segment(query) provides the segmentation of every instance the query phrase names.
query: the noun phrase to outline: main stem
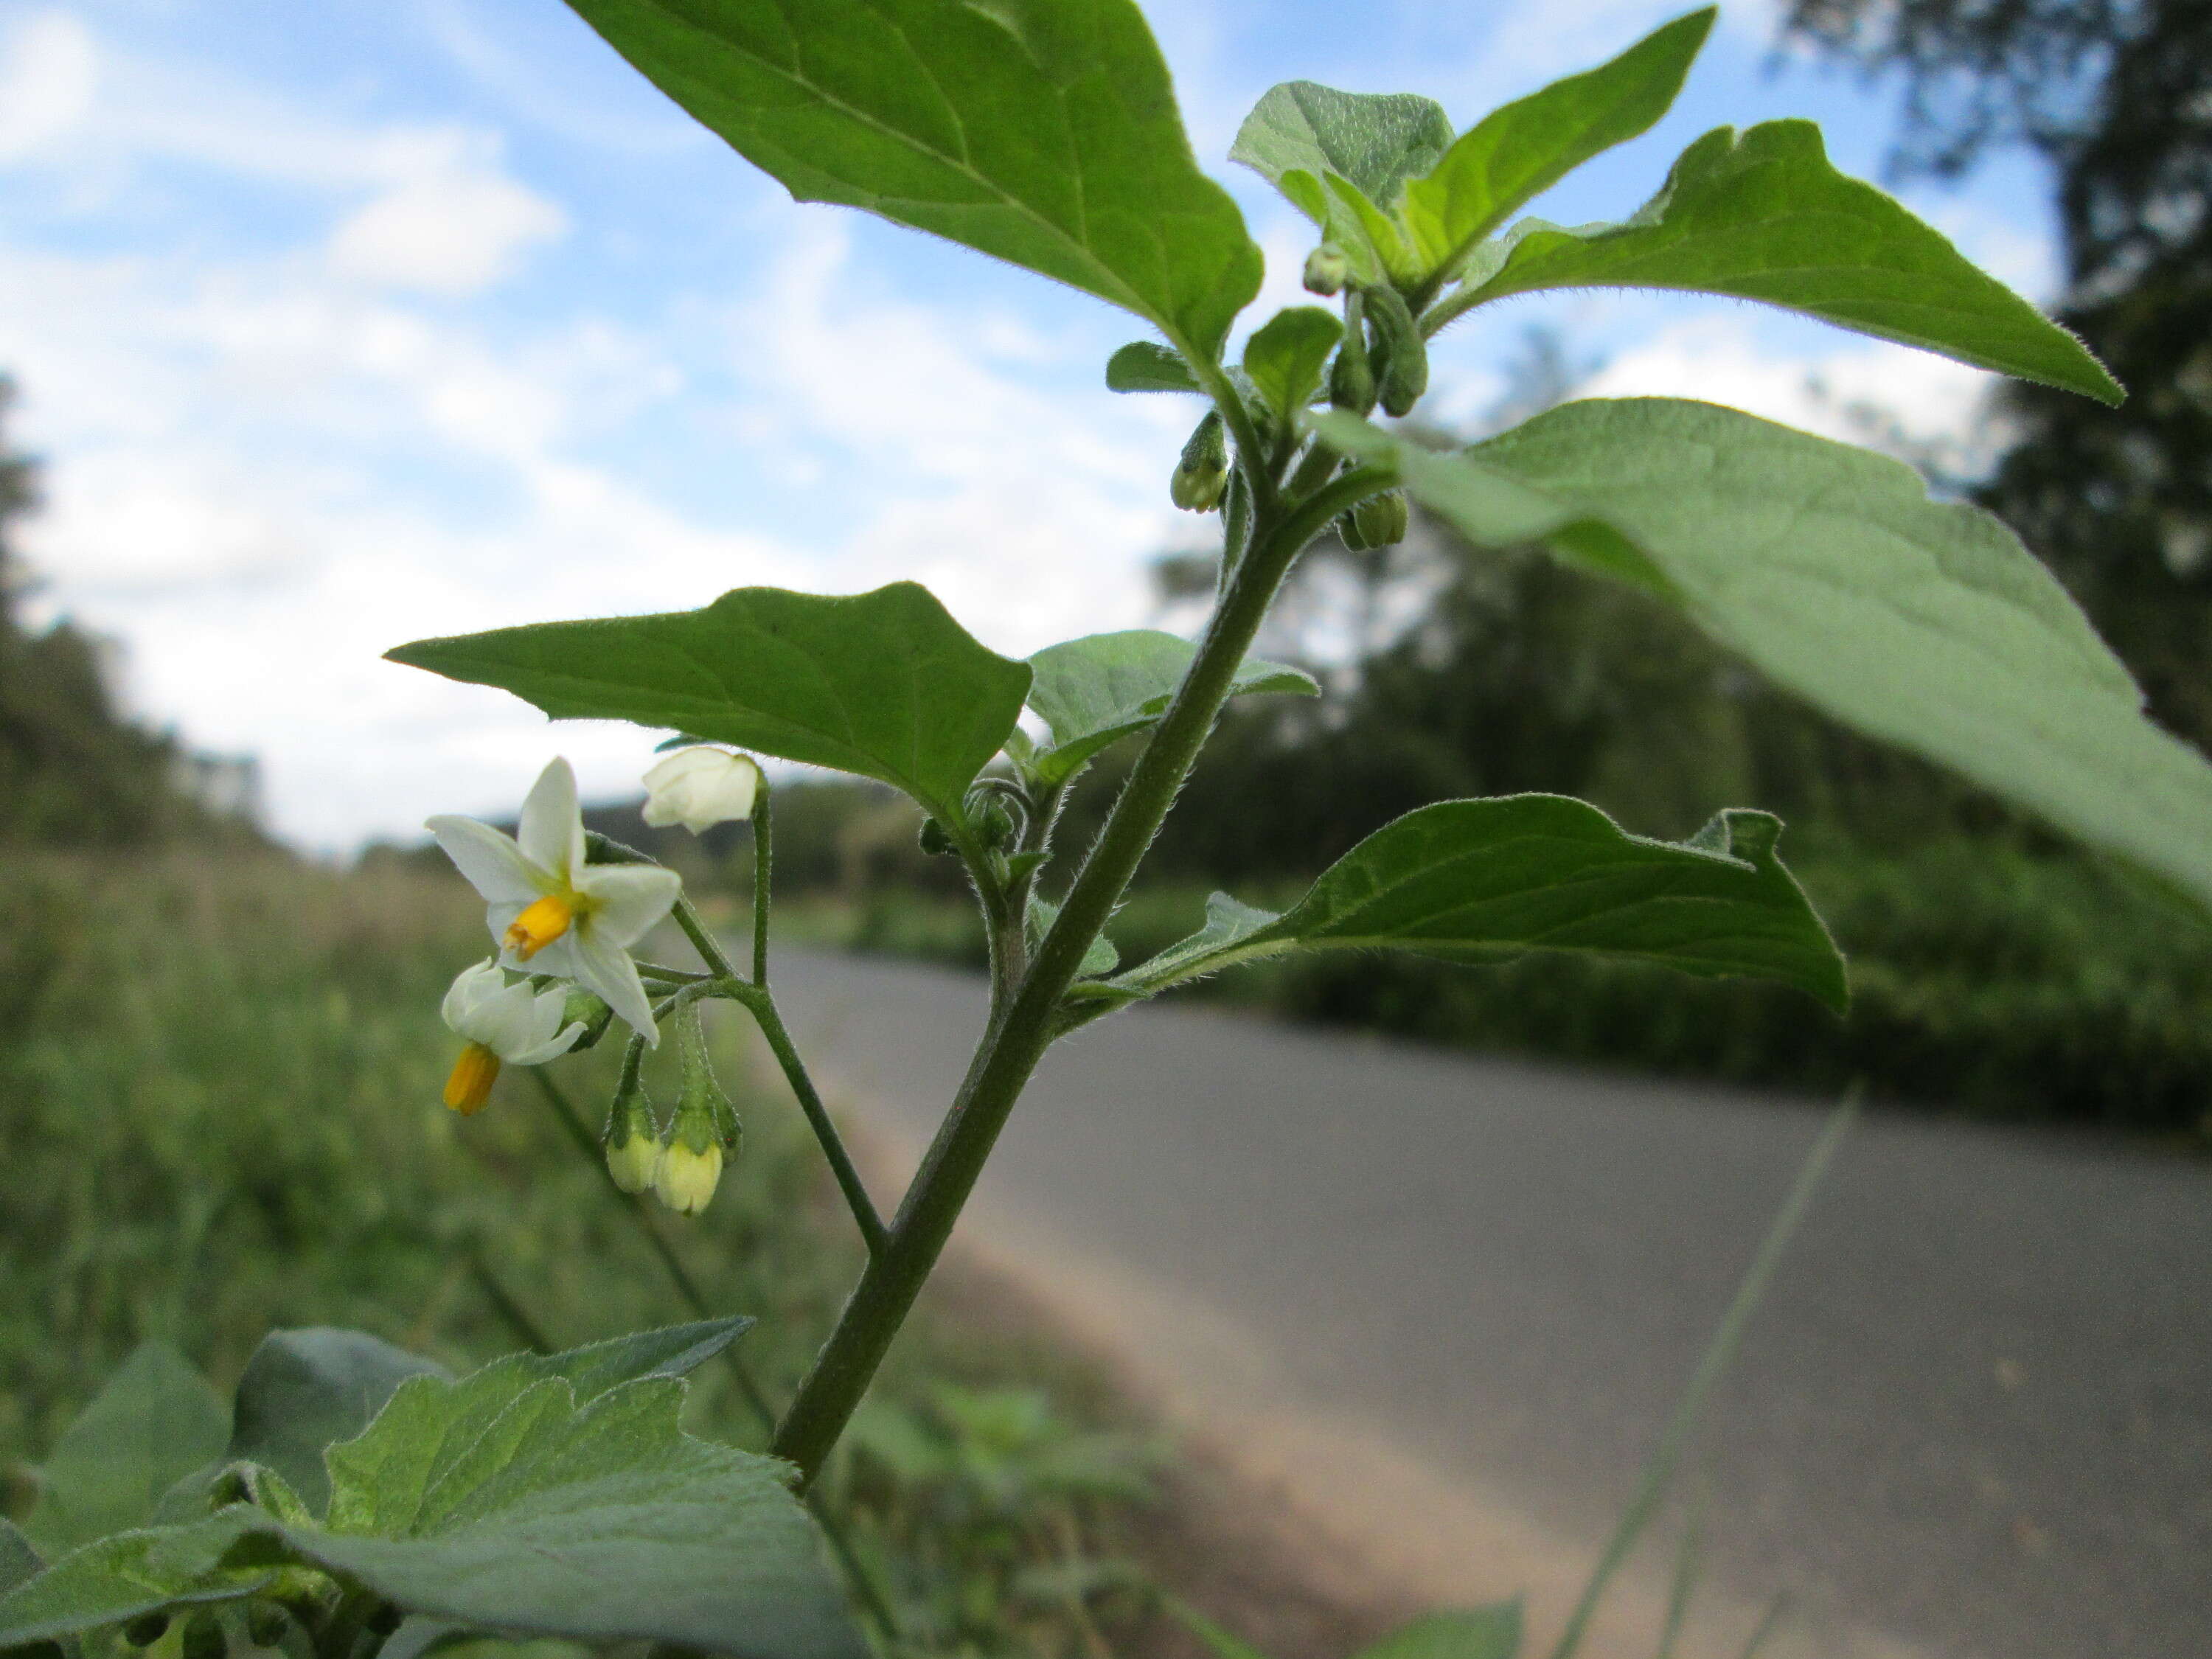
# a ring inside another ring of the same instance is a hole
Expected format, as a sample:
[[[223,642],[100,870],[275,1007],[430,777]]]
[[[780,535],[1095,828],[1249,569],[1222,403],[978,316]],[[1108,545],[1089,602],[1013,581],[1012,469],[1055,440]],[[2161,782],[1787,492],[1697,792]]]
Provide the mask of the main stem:
[[[846,1425],[933,1267],[1007,1117],[1052,1037],[1054,1014],[1085,953],[1133,877],[1212,727],[1292,559],[1332,517],[1390,482],[1381,473],[1363,471],[1332,483],[1292,509],[1256,505],[1253,543],[1211,621],[1186,678],[1134,769],[1060,910],[967,1076],[890,1227],[884,1249],[869,1261],[835,1328],[778,1426],[770,1449],[798,1467],[803,1484],[812,1480]]]

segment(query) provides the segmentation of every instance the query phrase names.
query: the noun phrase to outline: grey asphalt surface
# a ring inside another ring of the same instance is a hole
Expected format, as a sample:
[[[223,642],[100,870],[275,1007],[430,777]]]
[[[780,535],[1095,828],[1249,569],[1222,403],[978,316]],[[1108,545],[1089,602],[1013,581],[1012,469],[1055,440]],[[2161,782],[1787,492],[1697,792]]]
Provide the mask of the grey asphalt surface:
[[[1107,1019],[1054,1050],[1007,1129],[985,1183],[1050,1215],[1072,1243],[1231,1312],[1267,1336],[1289,1382],[1310,1399],[1357,1401],[1417,1455],[1504,1491],[1568,1536],[1596,1539],[1610,1522],[1822,1121],[1823,1105],[1439,1053],[1189,1008],[1146,1007]],[[1935,1653],[1973,1659],[2204,1659],[2212,1654],[2212,1168],[2085,1139],[1873,1115],[1844,1146],[1710,1419],[1715,1564],[1736,1584],[1779,1587]],[[787,951],[776,975],[794,1030],[836,1086],[911,1135],[926,1135],[957,1079],[981,1015],[978,981],[927,967]]]

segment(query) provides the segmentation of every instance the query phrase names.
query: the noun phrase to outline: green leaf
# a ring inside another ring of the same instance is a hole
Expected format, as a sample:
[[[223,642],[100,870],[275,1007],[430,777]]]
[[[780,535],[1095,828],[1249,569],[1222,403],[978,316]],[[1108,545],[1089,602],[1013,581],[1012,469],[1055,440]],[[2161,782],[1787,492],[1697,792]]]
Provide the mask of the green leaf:
[[[20,1528],[4,1517],[0,1517],[0,1595],[45,1570],[44,1564],[38,1553]]]
[[[1559,81],[1496,111],[1455,140],[1433,169],[1407,183],[1402,216],[1430,270],[1448,270],[1480,239],[1491,234],[1510,213],[1592,157],[1649,130],[1669,108],[1710,31],[1717,9],[1709,6],[1670,21],[1600,68]]]
[[[277,1472],[313,1512],[319,1515],[329,1504],[329,1482],[323,1461],[325,1447],[360,1434],[402,1382],[415,1376],[448,1376],[444,1367],[364,1333],[327,1327],[271,1332],[257,1347],[240,1378],[234,1400],[233,1425],[224,1460],[257,1462]]]
[[[1153,724],[1164,714],[1196,651],[1189,642],[1162,631],[1140,629],[1091,635],[1047,647],[1028,659],[1034,672],[1027,702],[1050,727],[1053,742],[1037,750],[1030,763],[1033,774],[1048,785],[1064,781],[1108,744]],[[1240,666],[1230,695],[1267,694],[1320,695],[1317,683],[1297,668],[1253,659]]]
[[[757,1322],[750,1316],[733,1316],[628,1334],[552,1355],[526,1353],[509,1356],[488,1370],[505,1364],[532,1378],[560,1377],[570,1382],[580,1405],[622,1383],[648,1377],[682,1377],[723,1352]]]
[[[1354,1659],[1516,1659],[1522,1638],[1522,1607],[1518,1598],[1511,1601],[1474,1609],[1442,1611],[1420,1617],[1386,1634],[1356,1655]]]
[[[1204,923],[1198,931],[1111,981],[1133,995],[1146,995],[1162,988],[1212,971],[1236,958],[1237,948],[1246,940],[1278,921],[1279,914],[1247,905],[1227,894],[1216,891],[1206,900]]]
[[[1407,814],[1367,837],[1327,870],[1302,900],[1270,925],[1247,935],[1224,955],[1243,960],[1290,949],[1395,947],[1451,961],[1495,963],[1534,948],[1571,951],[1648,961],[1702,976],[1752,975],[1780,981],[1840,1010],[1848,1000],[1843,960],[1802,891],[1775,854],[1781,823],[1764,812],[1726,811],[1687,845],[1628,836],[1595,806],[1565,797],[1529,794],[1439,803]]]
[[[1334,413],[1314,420],[1334,447],[1396,471],[1411,494],[1482,545],[1544,540],[1568,559],[1644,583],[1773,679],[1848,726],[1926,755],[2093,844],[2135,860],[2212,907],[2212,765],[2145,718],[2139,690],[2061,586],[1996,519],[1974,507],[1929,501],[1920,477],[1903,464],[1717,406],[1662,398],[1571,403],[1460,455],[1429,453]]]
[[[669,96],[801,199],[857,206],[1058,279],[1151,319],[1179,347],[1213,361],[1233,318],[1258,292],[1262,262],[1230,196],[1198,169],[1176,110],[1167,70],[1142,15],[1131,0],[827,0],[797,7],[757,0],[568,0],[593,28]]]
[[[1243,367],[1255,386],[1279,418],[1288,421],[1304,407],[1319,384],[1331,353],[1343,335],[1343,324],[1334,313],[1317,307],[1295,307],[1279,312],[1249,337],[1243,354]]]
[[[1156,342],[1139,341],[1118,348],[1109,359],[1106,372],[1107,388],[1116,392],[1182,392],[1205,395],[1205,392],[1181,356],[1170,348]]]
[[[1092,981],[1111,974],[1119,963],[1119,950],[1102,933],[1091,939],[1078,967],[1078,981]],[[1039,894],[1031,898],[1025,921],[1025,933],[1030,950],[1036,950],[1059,915],[1060,905]]]
[[[1251,167],[1279,186],[1286,173],[1302,172],[1318,179],[1333,174],[1351,185],[1370,203],[1387,209],[1406,179],[1427,173],[1453,143],[1453,125],[1443,107],[1429,99],[1410,94],[1363,94],[1341,92],[1310,81],[1280,83],[1266,93],[1242,124],[1230,151],[1230,159]]]
[[[191,1524],[122,1532],[83,1546],[0,1595],[0,1650],[100,1628],[167,1608],[243,1597],[259,1589],[271,1576],[265,1562],[251,1566],[224,1567],[224,1558],[255,1529],[262,1513],[247,1505],[234,1505]]]
[[[922,586],[901,581],[859,596],[827,598],[763,587],[733,590],[700,611],[530,626],[411,643],[386,653],[390,659],[515,692],[555,718],[608,718],[687,731],[713,740],[878,779],[908,792],[935,816],[957,822],[965,787],[1000,749],[1019,714],[1030,671],[989,651],[968,635]]]
[[[1451,310],[1533,289],[1607,286],[1680,289],[1734,295],[1808,313],[1838,325],[2117,404],[2124,393],[2079,341],[1960,255],[1946,239],[1877,188],[1838,173],[1827,161],[1818,127],[1803,120],[1786,120],[1709,132],[1682,154],[1662,191],[1626,223],[1570,230],[1531,221],[1470,258],[1491,269],[1472,272]]]
[[[285,1529],[290,1545],[308,1559],[358,1578],[409,1613],[489,1629],[602,1641],[656,1639],[760,1659],[865,1659],[866,1652],[781,1462],[689,1437],[678,1426],[684,1383],[659,1376],[623,1383],[580,1406],[565,1378],[533,1380],[513,1367],[450,1383],[423,1378],[405,1383],[367,1433],[329,1454],[335,1488],[328,1530]]]
[[[42,1469],[40,1497],[25,1525],[25,1533],[40,1553],[52,1559],[96,1538],[144,1524],[169,1486],[222,1455],[229,1425],[219,1398],[191,1364],[166,1342],[147,1341],[134,1351],[58,1441]]]
[[[235,1504],[198,1522],[125,1534],[89,1545],[0,1597],[0,1647],[109,1625],[164,1607],[252,1594],[281,1565],[311,1566],[358,1580],[415,1620],[590,1642],[663,1641],[757,1659],[865,1659],[866,1652],[781,1462],[689,1437],[678,1422],[685,1385],[678,1377],[644,1376],[582,1401],[567,1376],[535,1375],[544,1365],[501,1361],[459,1382],[421,1376],[403,1383],[366,1431],[328,1453],[333,1486],[328,1524],[284,1519],[265,1509]],[[586,1372],[610,1376],[604,1349]]]

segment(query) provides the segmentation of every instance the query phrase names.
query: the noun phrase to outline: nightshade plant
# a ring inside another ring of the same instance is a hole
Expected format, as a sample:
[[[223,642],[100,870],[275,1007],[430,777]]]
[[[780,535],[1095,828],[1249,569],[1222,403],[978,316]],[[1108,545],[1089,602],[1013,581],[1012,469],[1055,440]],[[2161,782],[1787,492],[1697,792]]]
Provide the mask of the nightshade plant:
[[[1012,660],[989,651],[912,582],[845,598],[740,588],[691,611],[521,627],[401,646],[393,659],[522,696],[552,717],[602,718],[886,782],[921,805],[926,844],[963,862],[988,929],[988,1028],[920,1172],[888,1220],[877,1213],[779,1017],[769,970],[770,791],[734,762],[687,762],[670,819],[711,817],[719,791],[750,806],[757,864],[748,969],[733,963],[663,872],[532,806],[512,854],[471,830],[441,837],[540,884],[495,897],[494,933],[556,983],[516,994],[496,1036],[515,1060],[585,1038],[533,1000],[574,976],[633,1025],[605,1142],[614,1175],[696,1210],[737,1127],[703,1061],[702,1007],[733,1001],[758,1024],[819,1139],[867,1247],[865,1270],[762,1459],[707,1444],[677,1427],[681,1371],[737,1334],[733,1320],[551,1358],[514,1357],[459,1380],[362,1336],[281,1333],[254,1359],[228,1421],[180,1363],[154,1350],[132,1363],[56,1452],[27,1535],[0,1529],[0,1646],[148,1640],[167,1621],[193,1659],[246,1636],[332,1659],[410,1658],[458,1630],[639,1638],[784,1659],[862,1650],[795,1496],[823,1468],[945,1245],[1000,1132],[1047,1047],[1075,1029],[1196,976],[1291,951],[1397,949],[1476,964],[1540,948],[1633,958],[1701,975],[1761,975],[1840,1009],[1844,963],[1779,856],[1777,819],[1729,808],[1679,845],[1628,835],[1586,803],[1541,794],[1434,803],[1370,836],[1279,914],[1217,895],[1198,933],[1148,962],[1121,965],[1101,933],[1230,696],[1317,694],[1303,674],[1247,657],[1286,572],[1318,536],[1379,545],[1404,534],[1408,496],[1484,547],[1540,542],[1568,563],[1642,587],[1830,716],[1929,757],[2139,867],[2185,900],[2212,903],[2212,768],[2145,720],[2139,691],[2058,585],[1992,517],[1930,499],[1905,465],[1718,406],[1664,398],[1570,403],[1469,449],[1441,450],[1376,422],[1417,406],[1435,332],[1494,300],[1548,289],[1662,288],[1735,296],[2113,403],[2121,391],[2084,349],[1877,189],[1836,173],[1806,122],[1715,130],[1688,147],[1651,199],[1620,222],[1567,228],[1515,216],[1537,193],[1666,112],[1713,21],[1707,9],[1462,130],[1432,101],[1287,83],[1262,98],[1231,150],[1314,222],[1305,283],[1321,299],[1259,321],[1232,362],[1226,343],[1261,282],[1261,258],[1230,197],[1194,164],[1158,50],[1132,0],[568,0],[616,52],[799,199],[859,207],[1074,286],[1149,325],[1104,367],[1109,388],[1192,398],[1196,425],[1167,486],[1179,506],[1220,515],[1217,602],[1195,645],[1152,631],[1095,635]],[[1102,749],[1126,739],[1140,751],[1096,841],[1068,848],[1054,834],[1071,785]],[[676,1027],[684,1097],[665,1130],[639,1089],[639,1063],[662,1023]],[[630,965],[625,947],[670,901],[702,966]],[[1454,1650],[1507,1654],[1516,1638],[1494,1618]]]

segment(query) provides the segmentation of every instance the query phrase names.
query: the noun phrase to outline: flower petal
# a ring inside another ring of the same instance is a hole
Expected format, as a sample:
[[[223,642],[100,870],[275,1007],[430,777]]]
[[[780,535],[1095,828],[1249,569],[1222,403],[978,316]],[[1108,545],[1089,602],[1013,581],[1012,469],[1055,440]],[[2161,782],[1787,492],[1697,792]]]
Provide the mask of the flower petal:
[[[527,903],[520,900],[490,903],[487,908],[487,927],[498,953],[497,961],[501,967],[524,972],[556,972],[559,970],[544,966],[542,960],[535,960],[526,968],[506,945],[506,935],[514,923],[527,907]]]
[[[549,763],[523,802],[518,837],[523,854],[566,882],[571,882],[585,861],[584,837],[574,775],[568,761],[558,756]]]
[[[652,1016],[651,1006],[629,952],[587,930],[571,935],[576,981],[599,996],[651,1046],[657,1046],[659,1034]]]
[[[578,930],[614,946],[626,951],[668,915],[681,892],[681,878],[676,872],[659,867],[633,865],[591,866],[577,875],[577,889],[592,902],[590,909],[580,920]]]
[[[506,1057],[510,1063],[520,1066],[534,1066],[545,1063],[565,1054],[586,1031],[586,1026],[580,1021],[572,1023],[563,1030],[543,1042]]]
[[[441,1002],[441,1012],[446,1024],[458,1034],[469,1036],[464,1028],[484,995],[506,983],[495,959],[489,958],[463,969],[455,978]]]
[[[488,824],[460,815],[441,815],[428,819],[426,825],[457,868],[486,900],[495,902],[519,902],[526,904],[547,890],[547,872],[533,867],[516,842]]]

